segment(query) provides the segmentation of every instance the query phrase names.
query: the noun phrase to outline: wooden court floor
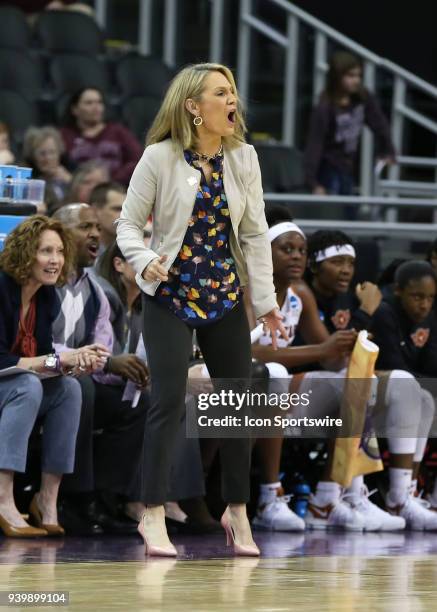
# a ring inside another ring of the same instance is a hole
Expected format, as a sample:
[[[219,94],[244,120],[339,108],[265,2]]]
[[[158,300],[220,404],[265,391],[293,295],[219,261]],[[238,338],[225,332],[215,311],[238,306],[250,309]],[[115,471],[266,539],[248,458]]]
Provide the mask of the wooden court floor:
[[[327,536],[305,534],[306,544],[297,535],[290,546],[287,535],[274,534],[273,540],[265,533],[261,546],[264,556],[259,559],[232,558],[225,551],[220,557],[217,542],[210,543],[209,556],[215,548],[215,558],[196,558],[196,548],[202,549],[202,541],[196,540],[197,544],[175,540],[181,558],[145,560],[142,555],[142,546],[137,540],[126,542],[117,540],[114,546],[124,550],[124,560],[112,560],[105,541],[84,541],[81,554],[81,541],[66,544],[38,543],[0,540],[0,589],[41,591],[60,590],[69,591],[70,603],[67,610],[114,611],[202,611],[241,610],[282,612],[287,610],[330,612],[380,611],[389,612],[437,612],[437,533],[408,541],[403,555],[399,540],[391,539],[385,549],[381,544],[385,539],[368,538],[369,534],[353,538],[332,536],[328,547],[322,542]]]

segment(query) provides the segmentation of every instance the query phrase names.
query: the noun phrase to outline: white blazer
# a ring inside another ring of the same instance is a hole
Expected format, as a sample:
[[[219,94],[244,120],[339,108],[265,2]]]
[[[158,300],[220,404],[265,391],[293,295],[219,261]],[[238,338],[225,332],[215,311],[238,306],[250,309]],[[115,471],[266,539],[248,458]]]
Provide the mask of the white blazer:
[[[201,173],[186,162],[181,146],[168,139],[159,143],[148,146],[133,173],[117,226],[117,242],[122,252],[135,269],[137,285],[147,294],[154,295],[161,281],[148,282],[142,278],[143,271],[152,260],[164,254],[169,256],[163,265],[168,270],[178,255],[186,233],[200,183]],[[230,246],[241,285],[250,284],[252,300],[256,316],[260,317],[275,308],[277,304],[273,280],[273,271],[270,241],[267,234],[268,228],[265,216],[260,170],[256,152],[252,145],[243,144],[234,148],[224,147],[223,178],[224,189],[228,203],[232,228],[230,239]],[[143,229],[151,212],[153,221],[152,236],[149,249],[144,246]]]

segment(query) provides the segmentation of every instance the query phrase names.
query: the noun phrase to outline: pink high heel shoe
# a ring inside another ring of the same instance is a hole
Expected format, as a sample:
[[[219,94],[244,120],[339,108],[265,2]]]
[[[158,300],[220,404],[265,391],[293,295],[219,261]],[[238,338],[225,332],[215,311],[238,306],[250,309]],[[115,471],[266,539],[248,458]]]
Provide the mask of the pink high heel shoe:
[[[220,521],[223,528],[225,529],[227,541],[226,542],[227,546],[233,545],[235,556],[260,556],[260,551],[254,541],[252,544],[241,544],[237,542],[236,531],[232,522],[231,513],[227,507]],[[246,516],[245,518],[246,522],[248,520]]]
[[[142,516],[138,527],[138,531],[143,538],[145,546],[145,555],[150,556],[173,557],[177,557],[177,550],[171,543],[168,538],[167,532],[165,526],[165,515],[163,506],[152,508],[148,508]],[[155,545],[151,542],[155,540]]]

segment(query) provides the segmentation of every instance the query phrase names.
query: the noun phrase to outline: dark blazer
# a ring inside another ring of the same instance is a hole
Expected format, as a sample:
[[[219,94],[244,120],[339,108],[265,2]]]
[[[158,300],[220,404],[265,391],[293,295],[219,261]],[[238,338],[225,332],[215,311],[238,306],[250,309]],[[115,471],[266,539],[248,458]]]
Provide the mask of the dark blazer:
[[[21,358],[10,352],[17,335],[21,302],[21,286],[11,276],[0,270],[0,369],[15,366]],[[60,303],[54,286],[42,286],[36,293],[36,315],[35,336],[37,343],[37,355],[48,354],[54,352],[52,341],[52,325],[60,310]]]

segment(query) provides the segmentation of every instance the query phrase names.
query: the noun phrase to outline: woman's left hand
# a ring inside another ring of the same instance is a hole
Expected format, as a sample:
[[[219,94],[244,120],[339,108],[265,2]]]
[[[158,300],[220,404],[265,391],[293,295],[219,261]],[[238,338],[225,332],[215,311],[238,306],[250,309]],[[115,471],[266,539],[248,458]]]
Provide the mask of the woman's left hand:
[[[279,331],[281,336],[288,342],[289,340],[289,336],[285,328],[282,323],[283,317],[278,308],[275,308],[269,312],[261,317],[260,316],[260,320],[264,325],[265,331],[269,330],[271,335],[272,341],[272,346],[274,350],[277,350],[277,336],[276,332]]]

